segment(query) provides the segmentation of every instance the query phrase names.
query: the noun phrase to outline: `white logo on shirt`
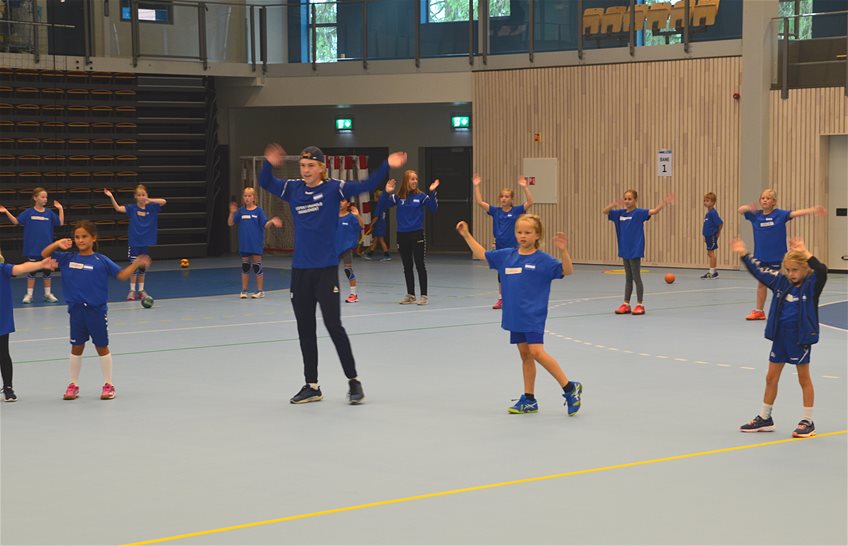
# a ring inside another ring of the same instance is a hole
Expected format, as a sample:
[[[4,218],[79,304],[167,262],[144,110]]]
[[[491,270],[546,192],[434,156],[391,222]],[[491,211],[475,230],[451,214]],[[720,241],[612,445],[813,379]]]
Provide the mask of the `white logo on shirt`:
[[[249,215],[243,215],[242,214],[241,219],[249,219],[254,218],[257,216]]]
[[[785,301],[792,303],[799,301],[799,298],[795,297],[792,293],[786,295]]]
[[[511,218],[514,216],[511,213],[509,214],[508,215],[507,213],[506,218]]]
[[[149,214],[145,211],[139,210],[137,210],[137,215],[140,216],[146,216]]]
[[[522,273],[523,269],[520,267],[516,267],[518,268],[505,268],[505,274],[507,275],[518,274]]]
[[[413,203],[415,204],[419,204],[421,202],[420,199],[413,199]]]
[[[93,270],[94,268],[93,266],[84,264],[83,263],[73,262],[69,262],[69,268],[71,269],[84,270]]]
[[[323,194],[316,194],[318,195],[313,195],[313,201],[317,201],[322,199],[323,198]]]
[[[620,219],[620,221],[631,220],[632,218],[633,217],[625,216],[621,216]]]
[[[32,220],[49,221],[49,218],[42,216],[31,216],[30,219]]]
[[[526,264],[525,263],[524,268],[530,270],[535,270],[536,266],[533,264]]]
[[[773,221],[767,221],[769,222],[764,222],[760,223],[760,227],[768,227],[773,226],[775,225]]]

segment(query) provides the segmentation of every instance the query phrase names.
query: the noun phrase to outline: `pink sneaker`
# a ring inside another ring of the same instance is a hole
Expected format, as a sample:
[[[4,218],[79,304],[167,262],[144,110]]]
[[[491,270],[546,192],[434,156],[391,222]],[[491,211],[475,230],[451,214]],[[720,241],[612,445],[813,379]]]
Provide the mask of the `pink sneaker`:
[[[350,294],[345,300],[346,303],[353,303],[358,302],[358,295],[354,294]]]
[[[131,292],[130,290],[127,297],[127,301],[134,301],[137,299],[136,296],[136,292],[131,290]]]
[[[79,397],[79,386],[73,383],[70,383],[67,388],[62,399],[67,400],[73,400]]]
[[[502,304],[503,306],[502,299],[503,298],[499,298],[496,303],[492,306],[492,309],[502,309]]]
[[[110,400],[115,398],[115,386],[107,382],[102,388],[101,396],[101,400]]]

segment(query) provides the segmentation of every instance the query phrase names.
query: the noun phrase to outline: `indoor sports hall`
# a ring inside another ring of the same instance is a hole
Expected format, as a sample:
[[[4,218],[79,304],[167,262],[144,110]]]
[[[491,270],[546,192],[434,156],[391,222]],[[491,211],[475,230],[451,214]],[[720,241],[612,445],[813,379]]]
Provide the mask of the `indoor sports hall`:
[[[4,403],[0,404],[0,543],[13,545],[172,544],[848,544],[848,139],[848,8],[832,0],[677,0],[386,0],[320,1],[9,0],[0,3],[0,328],[13,365],[4,364]],[[331,312],[315,302],[319,384],[304,384],[308,322],[298,307],[308,259],[325,251],[333,257],[334,292],[364,394],[360,404],[343,370]],[[542,234],[525,217],[513,220],[519,256],[539,237],[539,250],[558,259],[551,285],[530,286],[517,305],[516,269],[488,267],[504,250],[494,219],[509,192],[541,219]],[[296,208],[293,193],[333,187],[350,199],[362,224],[350,258],[336,265],[336,223],[303,245],[315,207]],[[764,386],[782,350],[764,335],[805,319],[818,324],[817,342],[801,344],[810,365],[786,364],[763,432],[739,432],[765,411]],[[738,257],[747,250],[764,257],[759,214],[773,204],[787,232],[768,244],[789,257],[772,285],[803,276],[774,303]],[[513,344],[503,322],[541,300],[544,348],[569,378],[558,384],[539,359],[532,390],[519,351],[540,341]],[[108,298],[108,368],[93,325],[74,381],[79,305],[91,290]],[[54,217],[52,267],[50,292],[32,260],[30,219]],[[616,210],[646,210],[642,261],[626,254]],[[418,196],[438,203],[420,216],[421,232],[407,230],[406,204]],[[711,268],[705,224],[708,200],[722,219]],[[139,244],[138,217],[159,210],[153,244]],[[408,233],[424,248],[427,289],[407,247]],[[75,284],[85,267],[109,270],[108,284]],[[262,235],[260,249],[248,252],[243,233],[254,219]],[[488,259],[472,259],[474,247],[456,231],[463,220]],[[289,399],[320,385],[321,400],[294,405]],[[636,277],[632,311],[619,313],[629,279]],[[129,273],[148,254],[153,261],[137,281]],[[412,169],[423,193],[405,195]],[[310,184],[314,163],[331,178]],[[384,218],[386,253],[374,235]],[[815,434],[795,437],[806,418]]]

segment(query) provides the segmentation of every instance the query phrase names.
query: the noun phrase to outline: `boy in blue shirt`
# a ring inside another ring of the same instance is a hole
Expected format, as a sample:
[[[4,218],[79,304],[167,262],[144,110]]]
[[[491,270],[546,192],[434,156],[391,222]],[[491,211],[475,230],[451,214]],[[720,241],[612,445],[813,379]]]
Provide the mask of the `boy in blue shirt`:
[[[704,196],[703,204],[707,211],[705,215],[702,232],[704,238],[709,261],[709,271],[700,278],[705,279],[711,279],[718,278],[719,275],[716,269],[717,265],[717,259],[715,251],[718,247],[717,241],[723,226],[723,221],[715,209],[715,205],[717,200],[716,194],[712,192],[708,192]]]
[[[539,244],[544,232],[540,218],[533,214],[525,214],[516,221],[514,228],[518,247],[487,251],[473,238],[465,221],[460,221],[455,228],[471,249],[474,258],[487,260],[491,269],[497,269],[501,275],[503,303],[502,328],[510,332],[510,343],[516,345],[521,358],[524,382],[524,393],[507,412],[514,414],[538,413],[538,403],[535,396],[536,361],[552,375],[562,388],[568,415],[573,416],[580,410],[583,387],[580,382],[570,381],[556,360],[544,350],[543,340],[549,300],[551,282],[573,273],[573,266],[567,247],[567,239],[563,233],[556,233],[554,243],[561,253],[561,261],[539,250]]]
[[[71,350],[70,363],[70,382],[63,396],[64,400],[75,400],[79,395],[78,383],[82,362],[82,356],[87,340],[91,339],[99,356],[104,382],[101,393],[101,400],[115,399],[115,388],[112,382],[112,358],[108,345],[107,315],[108,281],[110,276],[125,282],[138,268],[150,266],[150,256],[141,255],[123,269],[107,257],[93,251],[97,236],[96,227],[92,222],[84,220],[74,224],[73,239],[60,239],[46,247],[41,253],[45,258],[53,255],[62,274],[63,293],[68,306]],[[68,252],[75,244],[77,252]]]
[[[256,205],[256,193],[254,188],[248,187],[243,190],[243,207],[239,208],[235,202],[230,203],[230,211],[227,221],[230,227],[238,225],[239,250],[241,257],[241,282],[242,288],[239,299],[246,299],[248,295],[249,272],[252,269],[256,278],[257,290],[251,297],[257,299],[264,297],[264,276],[262,264],[262,257],[264,250],[264,244],[265,230],[272,225],[278,228],[282,228],[282,221],[277,216],[268,220],[262,208]]]
[[[318,368],[316,305],[320,306],[324,323],[336,348],[345,374],[349,381],[348,401],[352,404],[360,404],[364,398],[362,386],[358,379],[350,342],[340,319],[340,300],[338,282],[338,255],[334,244],[338,225],[338,214],[341,200],[366,192],[371,192],[387,177],[389,167],[398,168],[406,162],[406,152],[395,152],[363,182],[328,179],[324,154],[319,148],[312,146],[303,149],[299,163],[301,179],[280,180],[273,176],[273,168],[282,166],[286,151],[279,144],[269,144],[265,150],[265,160],[259,178],[262,189],[289,203],[294,225],[294,254],[292,262],[291,299],[295,315],[303,360],[306,383],[290,401],[294,404],[320,401],[323,397],[318,381]]]
[[[346,304],[358,302],[356,275],[353,270],[353,252],[359,243],[361,231],[364,223],[358,210],[348,199],[341,199],[338,224],[335,242],[337,254],[344,265],[344,272],[349,282],[350,294],[345,300]]]
[[[362,256],[367,260],[371,260],[374,251],[379,243],[384,255],[379,261],[391,261],[386,240],[387,230],[387,219],[388,211],[381,199],[383,192],[377,189],[374,195],[376,203],[375,211],[372,217],[373,219],[369,232],[372,237],[372,241],[370,247]]]

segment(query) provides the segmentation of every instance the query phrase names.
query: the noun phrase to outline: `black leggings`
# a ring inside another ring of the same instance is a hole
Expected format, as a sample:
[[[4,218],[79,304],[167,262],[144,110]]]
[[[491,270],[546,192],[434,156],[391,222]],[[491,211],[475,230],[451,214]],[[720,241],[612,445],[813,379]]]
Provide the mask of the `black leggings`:
[[[426,240],[422,229],[412,232],[398,232],[397,237],[399,250],[402,260],[407,290],[407,294],[415,295],[415,282],[413,268],[413,262],[418,274],[419,281],[421,286],[421,295],[425,297],[428,293],[427,273],[425,264]]]
[[[12,387],[13,373],[13,369],[11,357],[9,351],[9,334],[0,336],[0,372],[2,372],[3,387]]]
[[[340,318],[340,292],[338,286],[338,266],[332,266],[327,268],[307,269],[293,268],[291,280],[291,299],[296,319],[301,351],[304,363],[304,372],[306,383],[318,383],[318,361],[316,303],[320,306],[324,323],[336,348],[346,377],[350,379],[357,377],[351,345]]]
[[[640,272],[641,266],[641,258],[634,259],[623,259],[626,278],[625,285],[625,292],[624,301],[629,302],[631,298],[634,280],[635,281],[637,294],[637,302],[642,304],[643,298],[643,285]]]

